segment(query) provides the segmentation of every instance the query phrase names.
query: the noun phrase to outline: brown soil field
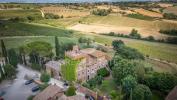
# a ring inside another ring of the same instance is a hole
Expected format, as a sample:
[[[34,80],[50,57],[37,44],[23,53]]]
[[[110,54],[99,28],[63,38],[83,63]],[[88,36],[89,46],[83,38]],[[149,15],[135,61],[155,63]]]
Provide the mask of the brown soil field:
[[[174,4],[162,3],[157,4],[161,7],[165,8],[169,7],[172,7],[173,5]]]
[[[162,14],[155,12],[150,11],[143,9],[135,9],[137,10],[133,10],[136,12],[143,15],[153,17],[162,18],[164,16]]]
[[[163,10],[164,13],[172,13],[176,15],[177,15],[177,6],[173,7],[169,7]]]
[[[74,30],[88,33],[92,33],[99,34],[112,32],[124,34],[128,35],[131,31],[133,29],[139,30],[138,31],[141,35],[142,37],[153,36],[156,38],[165,38],[166,36],[162,34],[160,34],[157,30],[151,29],[140,28],[136,27],[120,26],[102,25],[104,24],[77,24],[68,28]]]
[[[71,29],[84,32],[90,32],[99,34],[102,33],[107,33],[112,32],[126,34],[130,33],[133,28],[137,30],[143,36],[141,37],[145,37],[151,35],[155,37],[157,39],[163,39],[167,37],[167,35],[161,34],[159,32],[160,29],[177,29],[177,22],[166,20],[159,21],[159,20],[154,21],[150,21],[142,20],[126,17],[123,16],[123,17],[117,15],[101,16],[96,16],[90,15],[92,16],[83,17],[85,18],[81,19],[82,24],[80,24],[76,23],[69,26],[67,26]]]
[[[63,15],[65,17],[80,17],[90,15],[90,11],[83,10],[79,10],[71,9],[64,7],[44,7],[40,9],[45,13],[51,13],[61,16]]]

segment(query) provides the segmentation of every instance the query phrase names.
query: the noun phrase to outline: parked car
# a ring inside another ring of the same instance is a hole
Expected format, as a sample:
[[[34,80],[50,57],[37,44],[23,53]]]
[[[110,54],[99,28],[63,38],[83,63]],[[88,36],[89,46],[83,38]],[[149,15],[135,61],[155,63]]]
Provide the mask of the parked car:
[[[25,85],[28,85],[32,83],[33,82],[35,81],[32,79],[31,80],[27,80],[25,83]]]
[[[38,86],[36,86],[32,88],[32,92],[35,92],[39,90],[41,88]]]
[[[86,98],[89,100],[95,100],[95,98],[93,96],[86,94],[85,97]]]
[[[64,82],[63,86],[68,86],[70,85],[66,82]]]

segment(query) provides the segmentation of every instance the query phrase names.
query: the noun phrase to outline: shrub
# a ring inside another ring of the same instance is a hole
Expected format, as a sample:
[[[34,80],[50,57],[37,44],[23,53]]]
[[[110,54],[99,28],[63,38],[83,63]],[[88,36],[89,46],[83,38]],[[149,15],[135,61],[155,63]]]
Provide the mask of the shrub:
[[[133,29],[132,29],[131,33],[128,35],[132,38],[139,39],[141,39],[141,35],[139,34],[137,30]]]
[[[45,84],[39,85],[41,91],[42,91],[49,86],[46,82]]]
[[[27,19],[30,21],[34,21],[35,19],[35,17],[31,16],[27,16]]]
[[[155,41],[155,38],[153,36],[149,36],[144,39],[150,41]]]
[[[76,95],[76,91],[75,93],[76,90],[74,86],[70,86],[66,92],[65,93],[66,96],[71,96]]]
[[[151,100],[152,96],[152,94],[149,88],[150,87],[145,86],[147,85],[142,85],[140,84],[138,85],[134,88],[132,96],[133,100]]]
[[[110,14],[111,10],[109,8],[108,10],[102,9],[96,9],[98,10],[94,10],[93,9],[92,14],[102,16],[106,16]]]
[[[112,45],[114,49],[114,50],[118,50],[120,47],[124,46],[124,42],[121,40],[114,40],[112,43]]]
[[[99,75],[103,77],[106,77],[110,75],[109,71],[105,68],[101,68],[101,70],[100,68],[97,72],[98,77]]]
[[[164,13],[163,16],[165,19],[177,19],[177,15],[176,15],[172,13]]]
[[[117,52],[122,58],[127,59],[140,59],[144,60],[144,57],[142,53],[141,53],[137,50],[136,49],[124,46],[123,46],[117,50]]]
[[[171,74],[165,73],[152,73],[154,74],[150,74],[146,76],[145,75],[144,84],[148,86],[152,89],[155,89],[160,91],[164,93],[167,93],[177,85],[177,77]]]
[[[31,67],[32,69],[40,71],[42,68],[39,64],[33,63],[32,62]]]
[[[96,85],[101,85],[102,83],[103,77],[101,76],[95,76],[95,77],[91,79],[87,82],[89,86],[89,87],[93,89]]]
[[[121,80],[122,84],[123,91],[125,92],[127,96],[129,96],[131,91],[131,89],[132,91],[137,84],[137,81],[136,80],[133,76],[129,75],[127,76]]]
[[[172,35],[173,36],[177,36],[177,30],[175,29],[171,29],[173,30],[160,30],[159,32],[163,34]]]
[[[46,73],[42,73],[40,79],[41,81],[46,83],[50,81],[50,75]]]
[[[8,78],[13,78],[11,77],[15,76],[16,72],[16,70],[12,65],[8,64],[3,67],[5,72],[5,76]]]
[[[168,37],[166,40],[167,43],[176,44],[177,44],[177,37]]]
[[[45,16],[46,19],[59,19],[60,17],[59,16],[52,13],[46,13]]]
[[[27,99],[28,100],[33,100],[33,99],[35,96],[34,95],[30,95]]]

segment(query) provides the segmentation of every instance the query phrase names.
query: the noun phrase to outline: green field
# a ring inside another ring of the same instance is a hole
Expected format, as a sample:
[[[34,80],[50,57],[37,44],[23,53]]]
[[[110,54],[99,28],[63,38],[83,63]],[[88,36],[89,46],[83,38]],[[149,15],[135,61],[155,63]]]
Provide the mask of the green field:
[[[0,23],[0,31],[0,36],[42,36],[50,36],[69,37],[75,37],[77,38],[85,34],[82,34],[82,35],[77,32],[65,29],[64,27],[67,27],[68,25],[77,24],[79,20],[83,23],[92,23],[116,25],[127,25],[141,27],[151,28],[155,26],[157,27],[177,27],[176,23],[172,24],[170,23],[157,21],[156,25],[153,23],[155,22],[141,20],[129,18],[128,17],[110,16],[102,16],[104,17],[96,16],[87,16],[89,17],[79,18],[72,18],[53,20],[47,20],[46,23],[53,24],[53,26],[45,24],[45,20],[44,20],[40,22],[44,24],[30,23],[17,23],[19,22],[14,23],[7,21],[1,21],[4,23]],[[166,60],[168,61],[177,63],[177,45],[174,45],[162,43],[143,41],[139,40],[122,38],[98,35],[93,35],[95,34],[89,35],[91,34],[85,36],[90,36],[94,38],[97,42],[105,44],[111,44],[112,40],[116,39],[120,39],[124,41],[127,45],[133,48],[137,49],[145,55],[149,55],[151,57]],[[16,47],[13,45],[19,45],[23,43],[19,39],[12,38],[7,40],[8,48],[12,47]],[[23,38],[20,39],[24,41],[29,41],[29,39]],[[45,39],[46,37],[42,40],[46,41],[50,41],[50,39]],[[54,27],[55,23],[56,25],[57,26],[61,26],[63,27]],[[15,42],[9,42],[11,41],[17,41]],[[162,24],[157,24],[157,23],[161,23]]]
[[[37,17],[41,17],[41,12],[38,10],[0,10],[0,19],[7,19],[17,17],[23,18],[29,16]]]
[[[104,36],[100,35],[96,35],[92,34],[94,35],[85,35],[88,36],[93,37],[96,41],[97,42],[105,44],[111,44],[112,40],[116,39],[120,39],[124,41],[127,45],[133,48],[137,49],[145,55],[150,55],[148,56],[156,58],[160,59],[163,59],[168,61],[175,62],[177,63],[177,45],[174,45],[162,43],[152,42],[137,40],[133,39],[129,39],[117,37]],[[37,24],[18,23],[11,23],[7,22],[6,25],[8,26],[4,27],[0,26],[0,35],[3,36],[30,36],[28,35],[37,36],[39,35],[52,36],[67,37],[71,37],[73,36],[77,38],[85,34],[80,34],[63,28],[59,28],[45,25]],[[9,46],[7,47],[14,47],[14,43],[16,45],[18,45],[24,42],[21,42],[20,39],[12,38],[7,40]],[[28,41],[28,39],[24,38],[20,38],[24,41]],[[44,38],[44,39],[42,40],[47,41],[49,40]],[[9,42],[11,41],[17,41],[15,42]],[[33,40],[32,38],[31,40]]]
[[[153,21],[154,19],[154,18],[147,16],[145,16],[141,14],[128,14],[127,17],[138,19],[145,20]]]
[[[77,23],[83,19],[84,18],[74,17],[76,18],[71,18],[59,19],[55,20],[57,19],[46,19],[42,20],[34,21],[36,23],[45,24],[57,27],[65,27],[77,24]]]
[[[38,35],[53,36],[66,36],[64,37],[68,36],[67,37],[72,35],[72,31],[61,28],[51,27],[53,26],[48,26],[43,24],[42,26],[41,24],[27,23],[13,22],[7,21],[2,21],[2,23],[0,23],[1,24],[0,27],[0,36],[25,36]]]
[[[20,37],[22,36],[17,36],[15,37],[8,37],[0,38],[1,39],[3,39],[7,49],[13,48],[18,49],[18,47],[22,46],[28,43],[36,41],[44,41],[50,43],[52,46],[53,48],[55,44],[54,36],[26,36]],[[77,38],[62,37],[58,37],[59,42],[66,43],[70,43],[72,42],[77,43]],[[0,49],[1,51],[1,46]]]
[[[47,19],[43,20],[35,21],[36,23],[49,24],[47,25],[58,26],[56,27],[60,26],[65,27],[74,25],[80,22],[80,23],[91,24],[102,24],[106,25],[121,26],[133,27],[146,28],[151,29],[151,28],[159,30],[157,29],[170,29],[168,28],[172,29],[177,28],[177,23],[173,23],[165,21],[161,21],[155,20],[157,21],[146,20],[142,20],[133,18],[118,16],[114,15],[104,16],[97,16],[91,15],[89,16],[77,18],[68,18],[55,20],[51,19]]]

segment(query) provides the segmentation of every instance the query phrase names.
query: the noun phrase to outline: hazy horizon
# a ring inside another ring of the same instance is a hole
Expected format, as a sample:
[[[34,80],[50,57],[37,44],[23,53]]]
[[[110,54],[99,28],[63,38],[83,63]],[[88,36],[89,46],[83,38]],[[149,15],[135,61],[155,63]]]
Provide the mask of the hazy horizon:
[[[0,3],[7,3],[11,2],[22,3],[72,3],[87,2],[120,2],[135,1],[161,1],[159,0],[0,0]]]

